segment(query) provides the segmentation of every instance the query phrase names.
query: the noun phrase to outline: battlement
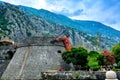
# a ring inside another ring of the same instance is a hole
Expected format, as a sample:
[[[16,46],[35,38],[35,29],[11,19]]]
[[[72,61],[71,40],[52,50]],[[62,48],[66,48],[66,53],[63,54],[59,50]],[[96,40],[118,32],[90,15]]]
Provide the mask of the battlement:
[[[61,42],[52,44],[51,42],[50,44],[51,41],[55,39],[55,37],[29,37],[16,43],[17,47],[21,47],[32,46],[63,46],[64,47],[63,43]]]

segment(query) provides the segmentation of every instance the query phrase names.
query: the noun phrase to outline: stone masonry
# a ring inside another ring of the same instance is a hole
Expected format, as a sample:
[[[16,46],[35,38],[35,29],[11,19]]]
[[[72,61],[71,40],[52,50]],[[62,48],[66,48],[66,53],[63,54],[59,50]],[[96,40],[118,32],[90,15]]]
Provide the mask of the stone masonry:
[[[18,44],[17,45],[18,48],[17,48],[16,52],[8,66],[6,70],[3,74],[1,78],[4,79],[41,79],[41,72],[47,71],[50,70],[57,70],[57,68],[61,65],[65,70],[66,66],[69,70],[69,65],[65,64],[66,63],[62,60],[61,53],[58,52],[63,52],[65,50],[63,45],[62,43],[58,44],[57,43],[53,44],[52,44],[49,42],[55,38],[49,37],[39,37],[41,38],[36,37],[34,38],[30,38],[26,40],[24,40]]]

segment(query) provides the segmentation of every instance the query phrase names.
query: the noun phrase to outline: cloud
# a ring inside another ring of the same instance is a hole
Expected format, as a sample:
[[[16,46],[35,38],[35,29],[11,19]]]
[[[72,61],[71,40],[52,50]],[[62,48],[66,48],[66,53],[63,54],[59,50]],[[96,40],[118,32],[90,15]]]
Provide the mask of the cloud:
[[[9,3],[18,5],[20,2],[21,1],[11,0],[2,0],[0,1],[8,2]]]
[[[83,13],[85,14],[74,16],[69,16],[70,18],[75,19],[88,20],[92,20],[101,22],[118,30],[120,30],[120,26],[118,25],[120,25],[119,20],[120,22],[120,10],[119,12],[120,5],[120,1],[116,0],[109,0],[108,2],[104,2],[108,0],[103,0],[95,1],[93,5],[93,3],[89,2],[91,3],[87,3],[90,1],[88,0],[88,2],[86,1],[82,2],[86,5],[84,5]],[[92,6],[90,5],[92,4]]]
[[[57,12],[53,10],[53,12],[60,14],[62,14],[68,16],[76,16],[84,14],[82,13],[83,11],[83,9],[75,10],[77,11],[70,12],[69,9],[64,8],[60,11],[57,11]]]
[[[83,9],[80,9],[76,11],[72,14],[75,15],[81,15],[83,11]]]
[[[78,8],[79,3],[83,0],[54,0],[55,1],[51,0],[45,0],[49,6],[52,6],[52,9],[50,10],[55,11],[59,13],[59,12],[61,13],[69,13],[67,14],[73,13],[78,10],[80,10],[79,6]],[[77,3],[75,2],[77,1]],[[49,7],[49,9],[50,9],[50,8]],[[81,9],[82,9],[82,8],[81,7]],[[66,11],[67,11],[68,12],[66,12]]]
[[[38,9],[42,8],[46,8],[47,6],[45,0],[34,0],[36,1],[32,0],[0,0],[6,2],[17,5],[22,5],[32,7]]]

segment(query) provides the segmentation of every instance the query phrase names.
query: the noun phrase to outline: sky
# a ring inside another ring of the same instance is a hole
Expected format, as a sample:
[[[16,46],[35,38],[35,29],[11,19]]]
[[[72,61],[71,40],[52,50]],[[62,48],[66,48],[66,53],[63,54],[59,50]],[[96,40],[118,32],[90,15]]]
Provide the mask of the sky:
[[[88,20],[97,21],[109,26],[111,26],[111,27],[120,31],[120,0],[0,0],[2,1],[17,5],[22,5],[35,8],[38,9],[45,9],[50,11],[53,12],[60,14],[62,14],[72,19],[83,20]]]

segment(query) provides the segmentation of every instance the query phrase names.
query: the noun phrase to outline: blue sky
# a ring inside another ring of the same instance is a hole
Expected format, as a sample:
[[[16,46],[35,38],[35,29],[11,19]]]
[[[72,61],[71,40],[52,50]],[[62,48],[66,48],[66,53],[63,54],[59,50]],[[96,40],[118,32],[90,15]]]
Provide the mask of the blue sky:
[[[70,18],[80,20],[91,20],[101,22],[118,30],[120,30],[120,0],[0,0],[3,1],[18,5],[22,5],[32,7],[37,9],[41,9],[41,8],[54,12],[61,14],[62,14],[69,17]]]

